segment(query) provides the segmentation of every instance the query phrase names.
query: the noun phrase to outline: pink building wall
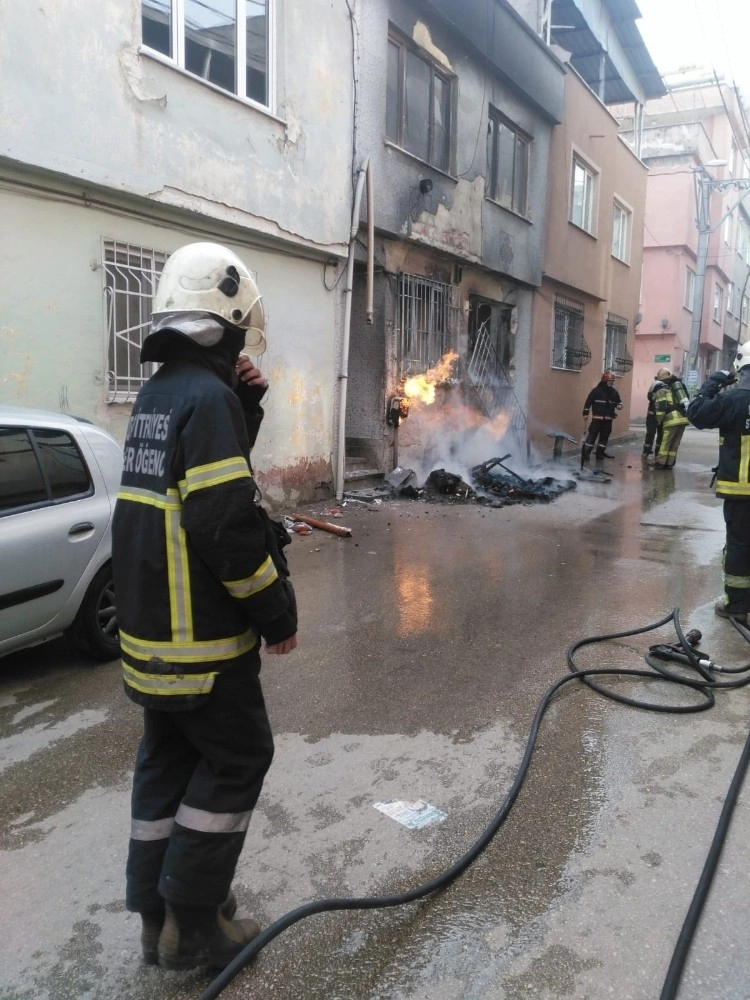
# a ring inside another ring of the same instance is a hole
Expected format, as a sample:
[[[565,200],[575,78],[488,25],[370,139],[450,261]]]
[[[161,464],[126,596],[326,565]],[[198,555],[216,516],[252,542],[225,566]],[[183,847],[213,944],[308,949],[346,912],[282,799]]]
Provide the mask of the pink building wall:
[[[590,390],[600,381],[603,363],[607,313],[624,317],[628,326],[628,351],[634,353],[634,327],[639,307],[643,230],[647,169],[618,135],[618,121],[571,69],[565,80],[565,105],[563,122],[552,131],[547,216],[547,234],[542,285],[534,297],[531,344],[531,386],[529,394],[528,431],[531,443],[548,450],[550,433],[565,433],[577,440],[581,436],[583,403]],[[591,361],[578,372],[551,367],[556,294],[580,302],[584,307],[584,337],[591,351]],[[571,177],[574,149],[597,171],[596,224],[593,236],[569,221]],[[630,259],[626,264],[612,256],[612,215],[615,196],[631,210]],[[629,411],[632,379],[630,373],[616,380],[626,415]],[[615,424],[615,435],[627,432],[627,416],[621,416],[621,425]]]
[[[642,318],[637,330],[630,419],[646,418],[646,392],[658,368],[665,366],[689,380],[691,339],[694,313],[685,302],[689,267],[694,272],[697,296],[697,259],[698,239],[695,172],[699,164],[707,164],[708,175],[717,180],[727,178],[733,152],[733,133],[729,113],[731,109],[716,85],[698,85],[673,91],[665,98],[647,104],[643,157],[649,168],[646,204],[641,305]],[[709,237],[700,326],[701,355],[695,378],[699,384],[723,348],[730,282],[737,281],[737,255],[733,246],[726,243],[721,217],[735,197],[715,191],[711,194],[710,223],[714,230]],[[721,288],[722,300],[718,318],[714,318],[714,287]]]

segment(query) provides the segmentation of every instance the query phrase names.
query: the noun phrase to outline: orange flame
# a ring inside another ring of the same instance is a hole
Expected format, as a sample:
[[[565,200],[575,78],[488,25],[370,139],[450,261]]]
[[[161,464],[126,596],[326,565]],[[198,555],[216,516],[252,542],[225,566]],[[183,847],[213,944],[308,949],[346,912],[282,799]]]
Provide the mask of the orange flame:
[[[410,399],[418,399],[429,406],[435,401],[436,393],[436,385],[449,379],[452,375],[453,366],[458,357],[457,351],[448,351],[435,366],[424,373],[407,379],[403,388],[404,395]]]

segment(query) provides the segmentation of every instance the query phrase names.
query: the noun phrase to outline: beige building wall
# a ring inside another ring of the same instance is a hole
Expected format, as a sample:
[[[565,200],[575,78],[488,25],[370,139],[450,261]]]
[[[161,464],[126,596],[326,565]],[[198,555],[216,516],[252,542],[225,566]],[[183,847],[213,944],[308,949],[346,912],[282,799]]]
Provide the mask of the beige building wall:
[[[529,396],[529,436],[532,444],[543,452],[551,450],[550,434],[562,434],[581,439],[583,401],[602,375],[605,353],[605,329],[609,313],[626,320],[628,352],[632,358],[635,326],[638,322],[644,212],[647,170],[618,135],[618,121],[571,69],[565,81],[565,113],[563,123],[553,130],[551,143],[546,245],[542,284],[534,298],[531,358],[532,384]],[[577,371],[553,366],[555,302],[559,295],[584,307],[584,337],[591,354],[590,362]],[[595,177],[593,226],[591,234],[570,221],[573,160],[578,155]],[[612,255],[613,209],[615,199],[630,212],[629,253],[627,263]],[[615,382],[622,399],[621,425],[615,424],[614,436],[626,432],[632,380],[629,371]]]

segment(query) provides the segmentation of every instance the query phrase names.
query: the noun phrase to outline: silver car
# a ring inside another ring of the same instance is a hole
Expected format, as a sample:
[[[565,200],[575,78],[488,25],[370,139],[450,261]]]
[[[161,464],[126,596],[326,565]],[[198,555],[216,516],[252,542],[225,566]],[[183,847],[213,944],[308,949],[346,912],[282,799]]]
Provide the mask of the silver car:
[[[101,662],[119,657],[119,644],[111,567],[111,522],[122,469],[122,448],[112,436],[88,421],[63,414],[41,410],[0,406],[0,656],[65,634],[82,650]]]

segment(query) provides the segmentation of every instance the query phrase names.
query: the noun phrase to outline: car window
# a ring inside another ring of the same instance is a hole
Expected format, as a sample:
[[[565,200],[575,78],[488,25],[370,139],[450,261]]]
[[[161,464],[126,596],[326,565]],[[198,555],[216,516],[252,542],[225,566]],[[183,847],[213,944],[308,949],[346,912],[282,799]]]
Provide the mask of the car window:
[[[0,513],[23,507],[62,500],[66,498],[85,494],[91,491],[91,483],[87,468],[72,437],[64,431],[49,429],[0,428]]]
[[[56,430],[35,428],[32,432],[38,446],[38,453],[53,499],[60,499],[88,492],[90,482],[88,471],[72,438],[66,433]]]

